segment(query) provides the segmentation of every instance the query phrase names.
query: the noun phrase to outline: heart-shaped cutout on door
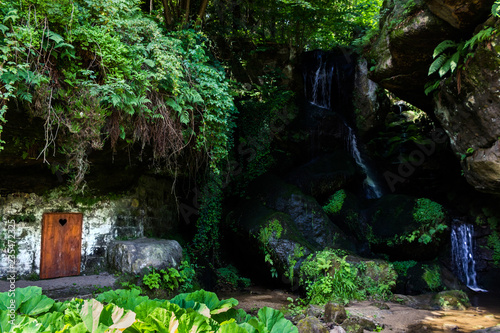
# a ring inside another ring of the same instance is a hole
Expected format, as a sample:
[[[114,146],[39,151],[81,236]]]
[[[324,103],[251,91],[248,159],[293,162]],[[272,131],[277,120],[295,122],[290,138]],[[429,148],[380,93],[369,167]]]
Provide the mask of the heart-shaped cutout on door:
[[[59,219],[59,222],[61,226],[63,226],[67,223],[67,219]]]

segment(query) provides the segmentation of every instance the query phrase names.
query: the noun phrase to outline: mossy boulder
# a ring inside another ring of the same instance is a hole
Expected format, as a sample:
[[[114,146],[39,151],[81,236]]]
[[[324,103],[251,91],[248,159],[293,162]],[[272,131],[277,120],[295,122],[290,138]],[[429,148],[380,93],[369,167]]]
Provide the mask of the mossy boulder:
[[[432,301],[432,306],[437,309],[446,310],[465,310],[471,306],[469,299],[466,293],[462,291],[458,290],[452,290],[450,291],[443,291],[435,295]]]
[[[329,333],[329,331],[321,322],[318,318],[311,316],[310,316],[300,320],[297,324],[297,326],[299,333]]]
[[[350,315],[342,324],[341,326],[344,328],[346,332],[353,333],[363,333],[365,329],[366,330],[371,331],[376,331],[377,327],[377,325],[374,321],[358,316],[354,315]]]
[[[326,247],[353,250],[354,246],[347,236],[328,218],[317,201],[312,197],[305,194],[298,188],[274,176],[264,175],[256,180],[249,188],[248,196],[238,204],[238,209],[229,215],[230,223],[240,228],[238,239],[246,238],[233,247],[238,248],[246,241],[254,251],[245,251],[248,258],[252,252],[254,256],[265,257],[261,262],[266,261],[272,270],[286,277],[298,276],[298,269],[303,258],[312,252],[320,250]]]

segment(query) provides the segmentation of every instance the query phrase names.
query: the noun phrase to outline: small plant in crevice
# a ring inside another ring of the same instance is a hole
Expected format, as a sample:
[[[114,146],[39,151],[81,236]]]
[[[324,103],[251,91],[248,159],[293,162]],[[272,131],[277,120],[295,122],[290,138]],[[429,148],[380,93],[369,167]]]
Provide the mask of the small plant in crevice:
[[[329,200],[327,204],[323,206],[323,210],[328,214],[336,214],[340,212],[343,206],[344,202],[346,198],[346,194],[344,190],[342,189],[338,191],[329,199]]]
[[[270,243],[273,239],[277,239],[281,238],[283,232],[283,228],[280,222],[276,219],[270,221],[266,226],[262,226],[259,230],[257,237],[259,244],[260,249],[264,255],[264,261],[272,267],[270,269],[272,278],[278,278],[278,273],[276,267],[274,267],[274,261],[272,258],[272,249]]]

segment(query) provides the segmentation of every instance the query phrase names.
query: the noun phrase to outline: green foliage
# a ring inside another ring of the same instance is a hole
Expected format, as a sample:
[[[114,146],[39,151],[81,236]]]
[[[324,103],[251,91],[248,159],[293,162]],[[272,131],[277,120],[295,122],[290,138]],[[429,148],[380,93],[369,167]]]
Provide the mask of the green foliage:
[[[147,286],[150,290],[157,289],[163,289],[169,291],[173,291],[178,289],[180,285],[185,281],[177,269],[173,268],[162,269],[158,272],[153,268],[151,268],[148,274],[144,275],[143,280],[143,284]]]
[[[387,299],[392,295],[391,290],[395,285],[397,276],[394,270],[390,264],[386,264],[371,262],[365,262],[351,263],[347,262],[344,253],[337,251],[328,249],[310,255],[302,264],[300,268],[300,284],[306,288],[307,295],[305,302],[315,304],[324,304],[330,301],[347,303],[351,300],[356,299],[360,300],[368,298],[379,299]]]
[[[249,287],[251,283],[250,279],[246,278],[240,276],[238,271],[233,265],[229,265],[226,267],[222,267],[217,269],[217,282],[219,289],[223,290],[224,289],[235,290]]]
[[[210,43],[202,33],[186,30],[165,33],[159,25],[156,17],[141,13],[139,0],[131,0],[108,2],[102,0],[45,2],[33,0],[5,1],[0,4],[0,74],[2,85],[0,100],[0,124],[4,119],[8,100],[16,99],[34,116],[45,119],[46,144],[41,153],[45,161],[50,162],[49,149],[58,142],[58,153],[68,157],[61,171],[72,174],[74,189],[80,189],[90,166],[87,156],[90,150],[102,149],[107,140],[114,148],[135,143],[150,147],[156,160],[165,162],[163,168],[173,174],[199,171],[180,167],[179,159],[194,159],[210,167],[215,173],[219,172],[218,163],[227,156],[229,133],[232,127],[231,116],[235,110],[223,69],[213,58],[209,51]]]
[[[424,265],[423,268],[424,268],[424,272],[422,276],[423,279],[426,283],[428,287],[431,291],[435,291],[441,288],[442,287],[442,283],[440,269],[438,265]]]
[[[199,212],[200,215],[197,221],[197,232],[193,238],[192,255],[199,260],[205,260],[204,264],[213,265],[218,259],[218,253],[220,245],[219,240],[219,226],[222,216],[222,203],[223,197],[221,175],[210,171],[209,178],[205,185],[203,190]]]
[[[323,206],[323,210],[328,214],[335,214],[339,213],[343,206],[346,195],[345,191],[342,189],[338,191],[328,200],[330,201],[326,204],[328,205]]]
[[[433,53],[434,62],[430,65],[428,73],[429,76],[437,72],[441,78],[449,73],[451,74],[465,65],[468,59],[474,55],[474,50],[478,44],[488,39],[497,33],[496,29],[493,27],[484,26],[482,30],[479,31],[466,41],[461,42],[457,42],[450,40],[445,40],[436,46]],[[428,82],[425,87],[425,93],[428,94],[439,87],[439,80],[436,81]],[[492,8],[492,14],[498,16],[498,3],[496,2]]]
[[[414,220],[420,224],[420,229],[414,231],[410,234],[405,236],[405,239],[409,242],[411,242],[418,238],[419,243],[429,244],[434,239],[439,240],[439,235],[448,228],[445,223],[445,214],[441,205],[427,198],[421,198],[416,201],[413,213]]]
[[[293,45],[301,49],[330,48],[334,45],[348,45],[363,33],[376,28],[378,23],[378,14],[383,1],[375,0],[356,1],[346,0],[331,2],[320,0],[288,0],[270,1],[258,0],[251,2],[238,2],[239,7],[235,10],[235,3],[231,1],[218,1],[214,3],[207,24],[208,29],[228,39],[239,38],[249,39],[255,43],[273,42],[288,45]]]
[[[18,333],[25,332],[62,333],[67,332],[80,333],[93,333],[121,331],[128,333],[133,333],[210,332],[239,332],[243,333],[266,332],[298,332],[291,322],[286,319],[280,311],[269,308],[261,308],[255,318],[242,311],[233,309],[238,304],[235,299],[219,300],[215,294],[201,290],[190,294],[181,294],[169,301],[161,300],[151,300],[147,297],[139,297],[137,291],[123,290],[105,292],[96,299],[85,300],[75,299],[59,303],[47,297],[52,305],[48,307],[43,305],[44,310],[38,313],[24,314],[18,311],[12,315],[2,305],[10,305],[11,296],[7,293],[0,293],[0,300],[7,300],[7,303],[0,303],[0,331]],[[28,288],[17,288],[15,293],[23,305],[32,297],[41,296],[41,289],[33,286]]]
[[[417,262],[413,260],[409,260],[407,261],[398,261],[392,262],[393,266],[396,271],[398,275],[406,277],[409,269],[417,265]]]
[[[280,222],[276,218],[260,228],[257,236],[256,236],[259,242],[259,246],[264,255],[264,259],[271,267],[271,276],[277,279],[278,275],[276,268],[273,267],[274,263],[272,256],[272,248],[269,243],[274,239],[278,239],[282,236],[283,228]]]
[[[491,235],[488,236],[488,239],[487,244],[493,251],[492,260],[493,258],[493,263],[496,267],[500,267],[500,237],[498,231],[493,231]]]
[[[285,273],[285,275],[290,281],[292,288],[294,284],[294,279],[295,267],[299,259],[303,257],[304,255],[304,247],[300,245],[295,245],[294,248],[293,253],[289,254],[288,259],[288,269]]]

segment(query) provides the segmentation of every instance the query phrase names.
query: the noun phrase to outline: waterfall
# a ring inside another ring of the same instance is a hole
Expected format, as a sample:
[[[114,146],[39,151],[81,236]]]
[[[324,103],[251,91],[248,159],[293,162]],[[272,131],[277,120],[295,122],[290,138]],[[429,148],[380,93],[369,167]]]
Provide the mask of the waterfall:
[[[473,226],[470,224],[461,223],[457,221],[454,221],[451,232],[452,260],[457,275],[462,282],[466,283],[467,287],[476,292],[486,292],[486,290],[480,288],[477,284],[476,278],[475,263],[473,252],[473,241],[472,237],[473,231]]]
[[[380,187],[375,180],[372,170],[368,167],[360,153],[357,143],[357,139],[352,128],[345,124],[347,129],[348,133],[347,139],[348,149],[355,161],[362,169],[366,176],[363,185],[367,199],[375,199],[380,198],[383,194]]]
[[[347,105],[352,106],[351,95],[346,93],[341,89],[352,89],[350,81],[353,73],[348,69],[352,67],[349,60],[344,56],[336,57],[325,52],[319,51],[314,51],[309,53],[310,59],[306,69],[303,73],[304,79],[304,93],[309,103],[324,109],[335,111],[344,118],[349,110]],[[380,198],[383,194],[381,188],[377,182],[373,171],[368,165],[363,157],[358,145],[358,141],[354,131],[344,119],[345,135],[347,149],[357,164],[363,171],[366,176],[363,185],[366,198],[371,199]]]

